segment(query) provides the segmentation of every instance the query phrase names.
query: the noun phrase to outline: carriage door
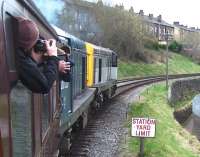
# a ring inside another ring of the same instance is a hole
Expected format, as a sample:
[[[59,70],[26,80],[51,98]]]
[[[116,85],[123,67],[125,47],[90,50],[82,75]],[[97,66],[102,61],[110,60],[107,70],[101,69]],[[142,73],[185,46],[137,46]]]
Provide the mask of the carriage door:
[[[16,22],[13,15],[18,16],[20,16],[20,12],[16,10],[14,6],[12,5],[19,5],[17,4],[9,4],[8,5],[9,1],[6,1],[4,8],[4,12],[3,16],[4,24],[5,42],[6,48],[6,58],[8,69],[8,75],[10,86],[9,100],[8,100],[10,108],[10,132],[12,147],[12,156],[15,157],[28,157],[26,156],[32,157],[32,139],[31,106],[32,108],[31,101],[31,92],[26,89],[17,79],[16,64],[15,65],[16,45],[15,38],[14,33],[15,35]]]

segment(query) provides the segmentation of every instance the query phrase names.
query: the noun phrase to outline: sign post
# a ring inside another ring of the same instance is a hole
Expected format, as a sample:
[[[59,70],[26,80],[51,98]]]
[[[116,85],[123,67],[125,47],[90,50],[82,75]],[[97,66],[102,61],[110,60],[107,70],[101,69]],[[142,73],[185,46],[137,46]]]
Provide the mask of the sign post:
[[[140,137],[140,148],[139,157],[143,157],[144,155],[144,137]]]
[[[145,118],[132,118],[132,126],[131,135],[134,137],[140,137],[140,148],[139,157],[143,157],[144,155],[144,138],[151,137],[155,137],[156,120],[155,119]]]

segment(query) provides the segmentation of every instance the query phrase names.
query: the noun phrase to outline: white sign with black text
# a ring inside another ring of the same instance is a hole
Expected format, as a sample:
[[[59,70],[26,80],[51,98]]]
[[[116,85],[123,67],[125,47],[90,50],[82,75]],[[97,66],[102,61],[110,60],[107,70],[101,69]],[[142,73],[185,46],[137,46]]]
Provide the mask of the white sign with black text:
[[[137,137],[155,137],[156,119],[155,121],[155,119],[145,118],[132,118],[132,126],[131,135]]]

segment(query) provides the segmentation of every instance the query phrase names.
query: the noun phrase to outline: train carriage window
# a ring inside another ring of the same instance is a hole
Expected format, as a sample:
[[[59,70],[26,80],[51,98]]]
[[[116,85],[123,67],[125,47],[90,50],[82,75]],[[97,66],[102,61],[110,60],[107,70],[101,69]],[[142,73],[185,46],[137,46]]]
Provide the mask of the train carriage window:
[[[17,15],[21,12],[13,12],[14,9],[9,10],[8,6],[5,2],[4,8],[5,12],[3,13],[5,42],[5,46],[6,52],[5,51],[7,66],[8,68],[9,80],[7,80],[10,84],[9,88],[10,88],[9,98],[8,103],[9,101],[10,115],[10,136],[12,140],[11,142],[12,148],[12,152],[10,152],[12,155],[17,156],[23,157],[27,156],[32,157],[33,140],[32,123],[32,99],[30,91],[25,88],[24,87],[21,83],[16,81],[17,79],[16,67],[15,62],[16,40],[15,41],[16,27],[16,21],[13,15]],[[7,10],[12,11],[11,15]]]
[[[6,49],[6,54],[7,62],[9,69],[10,73],[12,71],[16,71],[15,62],[15,49],[14,36],[15,32],[14,28],[15,24],[15,20],[7,11],[4,18],[5,22],[4,28],[5,32]]]

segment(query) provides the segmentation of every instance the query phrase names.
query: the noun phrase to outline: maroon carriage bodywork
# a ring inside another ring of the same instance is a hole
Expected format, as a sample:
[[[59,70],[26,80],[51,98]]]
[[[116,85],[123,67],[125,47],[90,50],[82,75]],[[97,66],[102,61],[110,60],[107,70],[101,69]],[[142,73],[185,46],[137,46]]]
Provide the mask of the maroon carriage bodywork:
[[[0,157],[12,157],[15,145],[13,143],[13,129],[11,119],[12,115],[11,114],[10,94],[16,83],[18,79],[16,70],[9,67],[9,57],[7,48],[11,42],[9,37],[7,37],[6,30],[7,28],[6,19],[8,15],[10,19],[15,16],[23,16],[27,17],[31,19],[38,25],[41,35],[47,39],[52,38],[56,39],[57,38],[56,34],[43,17],[38,11],[34,5],[31,0],[12,0],[6,1],[0,0],[1,15],[0,18]],[[37,156],[51,156],[54,152],[53,148],[57,148],[55,144],[59,142],[56,136],[57,130],[59,126],[59,120],[57,115],[59,111],[58,82],[56,81],[48,95],[46,95],[47,99],[44,98],[44,95],[38,94],[31,94],[30,106],[31,110],[30,120],[31,124],[31,143],[32,157]],[[47,110],[48,116],[46,120],[48,125],[43,130],[42,115],[45,109],[41,107],[44,105],[45,100],[47,104]],[[15,54],[11,54],[11,55],[15,56]],[[14,61],[13,64],[15,66]]]
[[[11,148],[10,143],[10,139],[9,119],[9,111],[8,98],[9,86],[9,82],[4,80],[8,80],[9,79],[8,76],[9,76],[8,71],[6,64],[5,53],[5,45],[4,38],[3,21],[2,16],[3,18],[2,11],[3,5],[3,1],[1,0],[0,3],[1,10],[0,15],[1,13],[0,20],[0,60],[0,100],[0,126],[1,136],[2,154],[4,154],[4,156],[10,156],[10,152]]]

